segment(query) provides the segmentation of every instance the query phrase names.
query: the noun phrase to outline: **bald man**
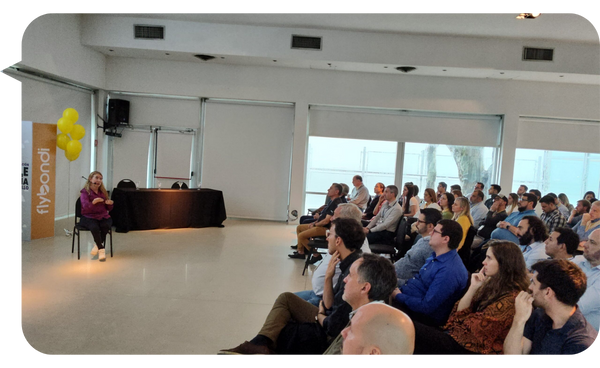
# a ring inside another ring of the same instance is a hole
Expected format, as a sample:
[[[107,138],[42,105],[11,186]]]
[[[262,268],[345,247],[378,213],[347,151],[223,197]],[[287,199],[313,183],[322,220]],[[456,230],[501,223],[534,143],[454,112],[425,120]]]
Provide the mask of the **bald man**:
[[[405,314],[399,310],[382,303],[370,303],[359,308],[351,320],[350,325],[342,331],[343,343],[342,350],[344,354],[366,354],[370,355],[393,354],[412,354],[414,350],[415,334],[414,326],[410,318]]]

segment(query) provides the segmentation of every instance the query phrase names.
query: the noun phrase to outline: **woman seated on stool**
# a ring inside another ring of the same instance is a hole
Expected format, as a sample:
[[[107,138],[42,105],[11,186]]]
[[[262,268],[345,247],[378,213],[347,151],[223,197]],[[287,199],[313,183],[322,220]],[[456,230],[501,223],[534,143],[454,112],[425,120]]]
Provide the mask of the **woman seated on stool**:
[[[503,354],[503,343],[511,327],[515,311],[515,299],[520,291],[527,291],[529,284],[525,263],[521,250],[516,244],[506,241],[490,241],[482,269],[479,273],[472,274],[470,287],[462,299],[456,303],[446,325],[441,329],[414,322],[416,335],[415,348],[414,354]]]
[[[92,257],[98,254],[99,261],[105,261],[105,246],[106,236],[112,225],[112,220],[108,213],[113,207],[113,201],[108,198],[108,194],[102,182],[102,174],[97,171],[93,171],[89,176],[84,188],[80,191],[81,207],[81,219],[79,224],[91,231],[94,238],[95,245],[91,252]]]

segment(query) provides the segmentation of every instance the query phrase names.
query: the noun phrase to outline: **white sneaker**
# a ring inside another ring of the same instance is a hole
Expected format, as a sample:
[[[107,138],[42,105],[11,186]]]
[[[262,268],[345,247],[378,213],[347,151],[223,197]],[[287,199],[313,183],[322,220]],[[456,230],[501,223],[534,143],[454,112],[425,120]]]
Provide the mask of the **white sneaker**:
[[[97,255],[99,250],[98,249],[97,245],[95,243],[94,246],[90,253],[92,256],[96,256]]]
[[[99,252],[99,261],[105,261],[106,259],[105,253],[105,249],[100,249]]]

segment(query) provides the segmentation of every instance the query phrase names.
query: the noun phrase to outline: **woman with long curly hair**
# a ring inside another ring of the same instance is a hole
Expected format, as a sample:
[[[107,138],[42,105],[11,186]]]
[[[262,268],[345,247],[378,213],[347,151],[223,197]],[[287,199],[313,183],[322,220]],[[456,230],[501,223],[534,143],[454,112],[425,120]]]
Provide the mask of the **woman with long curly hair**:
[[[456,303],[450,316],[444,327],[440,329],[414,322],[416,334],[415,349],[415,354],[503,354],[503,343],[511,327],[515,311],[514,305],[516,296],[522,291],[527,291],[529,283],[524,259],[521,250],[516,244],[506,241],[490,241],[482,269],[477,273],[472,274],[470,287],[462,298]]]

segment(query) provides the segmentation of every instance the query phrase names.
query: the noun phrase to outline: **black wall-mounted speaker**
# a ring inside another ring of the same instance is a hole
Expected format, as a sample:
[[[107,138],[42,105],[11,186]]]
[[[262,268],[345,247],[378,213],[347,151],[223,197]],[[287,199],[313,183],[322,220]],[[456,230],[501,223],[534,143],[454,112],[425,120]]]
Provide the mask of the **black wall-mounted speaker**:
[[[110,99],[108,107],[108,126],[113,127],[127,125],[129,124],[129,114],[130,102],[126,100],[114,99]]]

